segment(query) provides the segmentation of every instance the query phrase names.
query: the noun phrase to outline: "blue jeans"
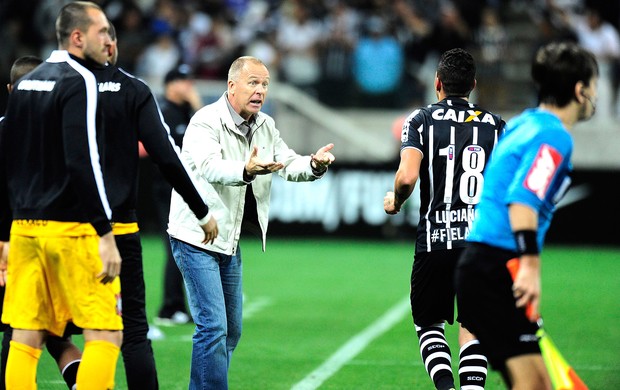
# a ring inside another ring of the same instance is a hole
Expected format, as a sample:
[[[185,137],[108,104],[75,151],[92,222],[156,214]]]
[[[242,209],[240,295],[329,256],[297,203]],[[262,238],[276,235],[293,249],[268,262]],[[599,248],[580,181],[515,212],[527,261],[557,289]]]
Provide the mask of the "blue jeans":
[[[219,390],[228,388],[228,370],[232,353],[240,339],[242,326],[242,265],[240,247],[234,255],[226,255],[199,248],[174,238],[170,238],[172,253],[183,276],[190,310],[196,326],[193,336],[193,343],[189,389],[215,389]]]

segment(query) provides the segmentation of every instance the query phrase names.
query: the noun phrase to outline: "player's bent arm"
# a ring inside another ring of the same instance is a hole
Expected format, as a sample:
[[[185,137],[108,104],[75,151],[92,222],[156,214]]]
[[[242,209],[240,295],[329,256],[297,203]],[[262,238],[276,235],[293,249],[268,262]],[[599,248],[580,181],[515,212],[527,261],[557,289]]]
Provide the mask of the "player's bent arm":
[[[396,172],[394,186],[394,206],[398,211],[410,196],[414,189],[419,176],[419,171],[423,155],[419,150],[412,148],[407,148],[402,150],[398,171]]]
[[[158,108],[152,95],[138,115],[140,127],[139,138],[148,153],[157,165],[166,181],[179,193],[199,220],[204,218],[209,211],[207,206],[203,201],[180,158],[174,147],[174,142],[171,138],[164,124],[161,120],[162,116]]]
[[[188,205],[197,218],[205,235],[202,242],[212,244],[218,234],[217,222],[209,212],[209,208],[203,201],[195,185],[181,161],[180,156],[170,135],[161,113],[152,94],[149,91],[149,97],[139,113],[139,138],[148,153],[159,168],[164,177]]]

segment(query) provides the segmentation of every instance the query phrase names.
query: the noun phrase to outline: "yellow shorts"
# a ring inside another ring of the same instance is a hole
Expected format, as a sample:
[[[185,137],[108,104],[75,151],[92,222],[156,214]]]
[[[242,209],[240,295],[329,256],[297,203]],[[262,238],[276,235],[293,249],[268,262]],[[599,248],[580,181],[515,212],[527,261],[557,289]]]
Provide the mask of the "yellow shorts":
[[[120,283],[118,277],[111,283],[103,285],[96,277],[102,269],[102,264],[99,254],[99,238],[90,224],[48,221],[22,221],[13,221],[11,230],[7,285],[2,316],[2,321],[9,324],[14,328],[32,330],[46,330],[55,335],[62,335],[67,322],[71,320],[80,328],[103,330],[122,330]]]
[[[139,227],[137,222],[124,223],[114,222],[112,224],[112,228],[114,236],[133,234],[139,232]]]

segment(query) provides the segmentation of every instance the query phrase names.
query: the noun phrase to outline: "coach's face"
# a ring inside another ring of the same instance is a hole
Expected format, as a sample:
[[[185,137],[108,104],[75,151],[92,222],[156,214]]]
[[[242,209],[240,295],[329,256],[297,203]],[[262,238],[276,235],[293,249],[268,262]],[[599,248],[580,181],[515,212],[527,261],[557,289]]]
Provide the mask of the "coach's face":
[[[243,67],[237,80],[233,80],[229,81],[229,99],[231,104],[238,114],[247,121],[253,115],[258,113],[265,101],[268,90],[270,79],[269,71],[264,65],[251,62],[247,62]]]
[[[109,33],[109,23],[104,13],[96,8],[88,8],[87,12],[91,20],[91,23],[86,32],[84,32],[83,39],[83,45],[82,50],[85,58],[92,60],[101,65],[105,64],[108,60],[110,52],[110,47],[111,43]]]

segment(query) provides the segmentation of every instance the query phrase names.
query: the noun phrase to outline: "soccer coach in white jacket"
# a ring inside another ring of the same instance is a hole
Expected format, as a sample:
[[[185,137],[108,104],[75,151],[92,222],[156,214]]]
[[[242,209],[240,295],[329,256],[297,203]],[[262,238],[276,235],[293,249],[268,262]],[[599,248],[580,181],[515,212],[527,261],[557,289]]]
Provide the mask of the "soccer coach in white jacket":
[[[273,119],[260,111],[266,97],[270,80],[268,68],[255,57],[240,57],[233,62],[228,73],[227,91],[218,101],[199,110],[190,121],[183,140],[182,159],[193,175],[200,193],[218,222],[219,234],[212,244],[202,244],[204,235],[190,209],[176,192],[172,192],[170,217],[168,231],[175,260],[184,278],[190,310],[196,325],[193,340],[189,389],[228,389],[227,374],[231,356],[240,338],[242,319],[242,263],[239,242],[242,224],[253,223],[259,227],[264,251],[266,235],[272,174],[276,172],[286,180],[299,182],[316,180],[322,177],[335,158],[331,152],[333,144],[326,145],[310,156],[301,156],[287,146],[280,136]]]

